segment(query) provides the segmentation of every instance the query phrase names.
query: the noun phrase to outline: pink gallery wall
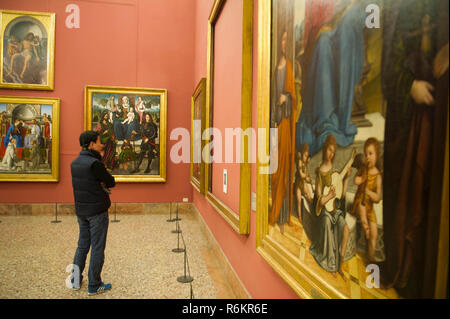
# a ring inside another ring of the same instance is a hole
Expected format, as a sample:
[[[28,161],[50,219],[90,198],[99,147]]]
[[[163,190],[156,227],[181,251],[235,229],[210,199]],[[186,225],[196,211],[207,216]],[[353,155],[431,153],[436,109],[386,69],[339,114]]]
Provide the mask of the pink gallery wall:
[[[0,182],[0,203],[38,203],[55,202],[72,203],[73,199],[70,171],[70,163],[79,153],[78,137],[84,126],[84,86],[90,85],[119,86],[153,88],[163,88],[168,90],[167,115],[167,183],[119,183],[113,191],[111,198],[113,202],[155,202],[182,201],[183,196],[192,201],[192,188],[189,183],[189,164],[175,164],[170,161],[170,149],[178,140],[170,141],[170,132],[177,127],[190,128],[190,98],[193,91],[192,86],[194,74],[195,33],[195,6],[193,1],[179,0],[69,0],[1,0],[0,9],[46,12],[56,12],[55,56],[55,85],[53,91],[11,90],[0,89],[0,96],[15,96],[56,97],[61,98],[60,125],[60,181],[56,183],[12,183]],[[68,15],[65,8],[69,4],[77,4],[80,9],[80,28],[67,29],[65,21]]]
[[[256,251],[256,211],[251,212],[250,234],[246,236],[237,234],[225,220],[216,212],[203,195],[194,190],[193,195],[193,202],[243,284],[252,298],[285,299],[294,299],[299,297]],[[202,77],[206,77],[207,30],[209,13],[215,0],[196,0],[195,49],[195,68],[194,73],[195,77],[193,87]],[[258,0],[254,0],[253,60],[253,96],[252,125],[256,130],[257,124],[257,56],[258,36],[257,32],[258,24]],[[251,189],[252,193],[256,193],[256,164],[252,164]],[[241,48],[241,41],[235,41],[230,44],[237,47],[223,49],[234,53]],[[236,15],[236,24],[240,25],[242,16]],[[234,182],[239,182],[239,178],[233,177]],[[227,2],[242,1],[240,0],[228,0]]]
[[[239,214],[240,170],[240,164],[235,160],[240,158],[240,139],[236,137],[230,138],[227,132],[241,127],[242,46],[235,44],[242,43],[242,24],[238,21],[242,21],[243,1],[227,1],[224,6],[215,24],[214,33],[214,69],[213,92],[213,119],[212,124],[219,134],[214,137],[214,156],[217,156],[217,162],[212,163],[212,193],[235,213]],[[224,170],[227,170],[227,189],[225,194],[223,188]]]

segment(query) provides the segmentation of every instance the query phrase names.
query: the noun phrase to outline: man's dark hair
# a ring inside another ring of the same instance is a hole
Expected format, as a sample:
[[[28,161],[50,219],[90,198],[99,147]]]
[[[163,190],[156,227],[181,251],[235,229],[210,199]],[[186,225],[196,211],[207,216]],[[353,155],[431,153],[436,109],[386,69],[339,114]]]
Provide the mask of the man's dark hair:
[[[96,142],[99,135],[99,133],[95,131],[84,131],[84,132],[80,134],[79,141],[80,145],[83,149],[87,149],[90,144],[90,142]]]

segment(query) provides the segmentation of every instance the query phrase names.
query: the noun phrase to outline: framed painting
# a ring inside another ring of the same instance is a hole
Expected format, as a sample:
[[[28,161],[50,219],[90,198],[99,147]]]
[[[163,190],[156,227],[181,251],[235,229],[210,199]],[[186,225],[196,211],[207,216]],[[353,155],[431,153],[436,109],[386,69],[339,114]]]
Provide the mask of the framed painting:
[[[258,129],[266,133],[258,139],[258,153],[268,156],[258,156],[257,177],[257,251],[302,298],[354,298],[358,299],[387,298],[448,298],[448,116],[448,1],[421,0],[413,1],[354,0],[330,1],[298,0],[272,0],[259,2]]]
[[[55,13],[49,13],[0,10],[1,41],[0,76],[0,87],[7,88],[42,90],[53,90],[54,84],[54,64],[55,30]]]
[[[0,155],[0,181],[5,182],[57,182],[59,178],[59,114],[60,100],[56,98],[16,97],[0,96],[0,130],[1,134]]]
[[[131,88],[98,86],[85,86],[85,129],[98,131],[105,147],[102,161],[118,182],[166,182],[166,152],[167,90],[163,89]]]
[[[206,78],[202,78],[198,84],[191,98],[191,147],[190,181],[196,190],[203,194],[205,193],[204,173],[205,167],[204,163],[202,160],[202,150],[204,146],[204,143],[202,139],[202,133],[204,129],[206,102]]]
[[[206,140],[206,147],[210,150],[206,152],[205,189],[207,200],[230,225],[237,232],[241,234],[249,234],[251,202],[251,161],[250,156],[252,136],[251,132],[252,104],[252,70],[253,28],[253,0],[235,1],[215,0],[208,21],[206,99],[205,128],[210,129],[207,135],[201,137]],[[225,146],[223,150],[222,137],[231,128],[240,132],[235,135],[237,140],[237,149],[240,153],[239,160],[227,159],[227,154],[233,156],[232,146],[227,147],[227,139],[225,135]],[[242,45],[236,45],[236,39],[241,39]],[[236,17],[240,18],[236,24]],[[232,106],[234,111],[229,111]]]

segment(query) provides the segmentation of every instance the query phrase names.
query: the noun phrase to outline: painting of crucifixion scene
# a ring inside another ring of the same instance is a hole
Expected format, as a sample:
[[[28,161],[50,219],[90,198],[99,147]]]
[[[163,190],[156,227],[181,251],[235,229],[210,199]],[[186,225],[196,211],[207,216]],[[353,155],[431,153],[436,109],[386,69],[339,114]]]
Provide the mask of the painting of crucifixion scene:
[[[416,298],[426,283],[425,263],[428,252],[425,248],[431,235],[425,229],[430,218],[430,199],[433,157],[438,144],[432,135],[438,113],[448,108],[448,1],[432,0],[413,1],[353,0],[272,0],[271,89],[270,128],[277,128],[278,167],[270,176],[268,217],[269,235],[286,248],[311,274],[315,274],[334,291],[346,298]],[[375,265],[380,271],[379,285],[367,286],[367,267]],[[370,4],[375,10],[366,10]]]
[[[164,107],[165,99],[162,92],[151,93],[147,92],[138,93],[121,91],[107,92],[87,87],[88,101],[87,115],[90,119],[88,128],[99,132],[101,141],[105,145],[102,160],[106,167],[112,174],[131,177],[136,176],[161,176],[161,171],[161,125],[165,129],[162,119],[161,114],[165,112]]]

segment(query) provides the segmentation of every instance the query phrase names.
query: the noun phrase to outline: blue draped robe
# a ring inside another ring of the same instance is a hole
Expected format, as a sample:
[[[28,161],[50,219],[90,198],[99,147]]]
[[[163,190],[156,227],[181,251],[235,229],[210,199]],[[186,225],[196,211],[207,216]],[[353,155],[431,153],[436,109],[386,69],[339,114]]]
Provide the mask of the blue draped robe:
[[[357,130],[356,126],[350,123],[354,93],[354,87],[359,81],[361,77],[364,59],[364,44],[363,33],[365,18],[364,10],[359,5],[355,5],[345,13],[333,31],[322,32],[317,39],[310,59],[307,63],[303,92],[303,104],[302,111],[296,126],[296,146],[298,150],[305,141],[310,147],[310,154],[313,155],[320,151],[327,136],[331,134],[335,136],[338,145],[345,147],[353,143]]]

